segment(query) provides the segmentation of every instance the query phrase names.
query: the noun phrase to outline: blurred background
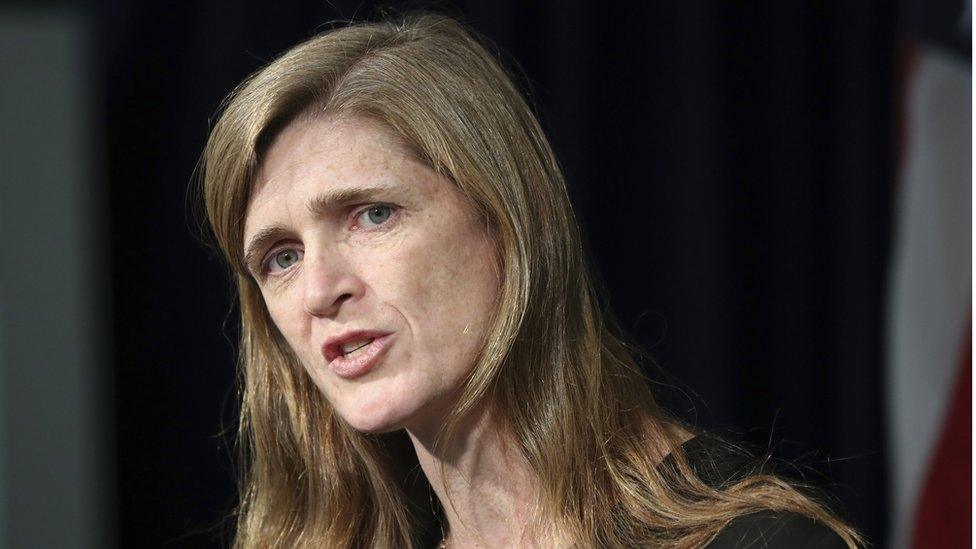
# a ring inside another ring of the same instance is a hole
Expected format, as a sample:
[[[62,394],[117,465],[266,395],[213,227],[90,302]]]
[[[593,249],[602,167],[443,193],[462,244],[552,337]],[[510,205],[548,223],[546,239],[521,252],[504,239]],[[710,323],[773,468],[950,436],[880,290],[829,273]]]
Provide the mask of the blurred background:
[[[728,435],[796,465],[788,473],[833,495],[832,505],[879,547],[969,547],[971,530],[971,7],[968,1],[641,2],[501,1],[383,5],[399,8],[434,7],[460,18],[490,39],[534,105],[563,165],[590,251],[619,321],[655,360],[647,369],[672,412],[702,428]],[[0,2],[0,479],[0,547],[216,547],[228,545],[232,529],[224,518],[235,503],[231,436],[235,415],[233,293],[219,256],[203,244],[190,182],[218,103],[235,84],[283,51],[339,20],[377,16],[377,2],[334,0],[154,2],[149,1]]]

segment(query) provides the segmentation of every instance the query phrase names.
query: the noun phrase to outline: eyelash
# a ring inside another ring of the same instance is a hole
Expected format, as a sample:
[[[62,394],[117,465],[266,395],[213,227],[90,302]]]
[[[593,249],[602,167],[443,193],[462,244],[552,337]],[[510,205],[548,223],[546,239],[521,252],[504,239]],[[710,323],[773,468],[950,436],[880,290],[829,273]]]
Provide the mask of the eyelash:
[[[374,203],[376,204],[371,204],[357,211],[353,217],[353,219],[357,221],[372,210],[378,208],[388,208],[390,212],[388,219],[370,228],[362,228],[359,230],[372,230],[378,227],[387,225],[392,218],[397,214],[398,208],[390,204],[380,203]]]
[[[372,203],[356,211],[352,218],[356,224],[354,225],[353,230],[364,231],[370,232],[389,225],[398,214],[400,209],[395,205],[383,203]],[[300,261],[304,256],[304,251],[292,246],[282,246],[269,251],[260,265],[260,275],[262,279],[271,276],[279,276],[290,268],[282,268],[282,270],[276,273],[272,273],[271,262],[282,252],[293,250],[298,252],[302,255],[296,262]],[[374,208],[389,208],[390,212],[389,217],[379,224],[369,227],[359,227],[358,220]]]

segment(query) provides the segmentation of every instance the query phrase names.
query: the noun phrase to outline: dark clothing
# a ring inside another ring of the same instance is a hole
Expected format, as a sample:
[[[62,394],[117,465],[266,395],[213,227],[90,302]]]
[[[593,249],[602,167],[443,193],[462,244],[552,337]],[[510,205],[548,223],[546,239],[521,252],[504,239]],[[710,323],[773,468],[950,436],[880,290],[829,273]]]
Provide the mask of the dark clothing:
[[[812,549],[816,548],[841,549],[848,547],[843,540],[830,528],[807,517],[793,513],[767,511],[751,514],[735,519],[706,547],[710,549]],[[706,437],[694,437],[681,446],[691,465],[702,480],[716,488],[743,478],[753,471],[749,460],[733,452],[717,440]],[[669,456],[665,461],[674,459]]]
[[[735,519],[710,543],[706,547],[710,549],[759,549],[763,548],[770,549],[846,549],[847,545],[836,533],[822,524],[804,516],[790,513],[760,512]]]

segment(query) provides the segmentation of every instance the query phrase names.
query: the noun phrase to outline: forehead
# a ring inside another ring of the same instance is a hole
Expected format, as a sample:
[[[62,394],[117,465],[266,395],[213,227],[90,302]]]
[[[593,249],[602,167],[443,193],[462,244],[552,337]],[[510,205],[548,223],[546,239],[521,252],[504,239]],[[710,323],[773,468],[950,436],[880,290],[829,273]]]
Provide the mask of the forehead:
[[[437,191],[423,172],[426,168],[406,146],[389,130],[379,123],[359,118],[316,117],[308,120],[298,120],[285,127],[272,141],[257,171],[245,214],[245,236],[258,229],[264,218],[274,215],[285,206],[289,195],[309,195],[339,188],[399,186],[409,185],[415,193],[426,194]]]

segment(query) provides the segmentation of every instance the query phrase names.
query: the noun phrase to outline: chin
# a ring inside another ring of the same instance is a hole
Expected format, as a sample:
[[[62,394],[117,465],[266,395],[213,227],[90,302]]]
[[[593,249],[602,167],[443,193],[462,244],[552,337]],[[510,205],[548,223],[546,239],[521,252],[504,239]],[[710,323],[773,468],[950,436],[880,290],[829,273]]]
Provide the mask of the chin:
[[[393,402],[388,399],[383,399],[378,402],[360,401],[338,409],[341,416],[350,426],[360,432],[372,434],[382,434],[396,431],[404,428],[416,414],[414,407],[402,402]]]
[[[348,418],[344,416],[345,422],[357,431],[368,434],[383,434],[397,431],[403,429],[403,423],[399,422],[383,420],[377,420],[374,418]]]

